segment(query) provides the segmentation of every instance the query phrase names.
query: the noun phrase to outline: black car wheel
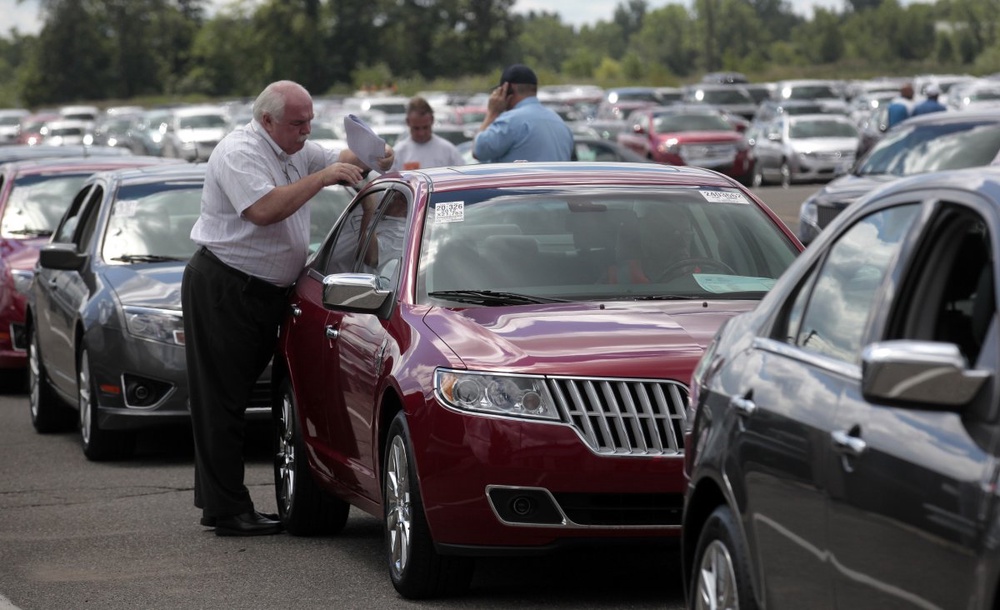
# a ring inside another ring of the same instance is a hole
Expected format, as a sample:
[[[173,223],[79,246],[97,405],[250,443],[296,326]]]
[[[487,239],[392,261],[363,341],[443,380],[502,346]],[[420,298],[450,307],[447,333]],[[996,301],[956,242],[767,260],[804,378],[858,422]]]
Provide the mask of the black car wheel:
[[[690,609],[695,610],[757,610],[757,605],[753,592],[747,555],[732,511],[726,506],[719,506],[708,518],[699,537],[694,562],[694,571],[691,577],[691,590]]]
[[[301,433],[295,401],[290,382],[285,380],[281,387],[280,403],[274,406],[274,429],[276,437],[276,450],[274,466],[275,490],[280,519],[289,533],[302,536],[323,534],[330,535],[340,533],[347,521],[350,507],[348,503],[327,493],[319,487],[310,471],[306,456],[305,443]]]
[[[386,551],[392,583],[399,594],[408,599],[420,599],[464,592],[471,583],[475,565],[474,560],[466,557],[443,556],[437,553],[426,520],[413,458],[413,451],[405,416],[401,411],[394,419],[389,430],[383,469],[383,496]]]
[[[124,458],[132,455],[135,445],[135,434],[129,431],[113,431],[101,429],[99,423],[98,403],[95,384],[92,379],[88,352],[84,348],[80,353],[78,361],[78,377],[79,430],[84,454],[89,460],[98,461]]]
[[[783,188],[789,188],[793,181],[793,173],[790,165],[787,160],[783,160],[780,167],[780,183]]]
[[[751,186],[756,188],[764,186],[766,184],[766,180],[763,174],[763,166],[760,161],[756,161],[754,164],[753,172],[751,180]]]
[[[63,403],[55,394],[48,381],[38,344],[37,334],[32,325],[29,329],[28,367],[29,403],[32,424],[38,433],[50,433],[71,430],[75,421],[72,409]]]

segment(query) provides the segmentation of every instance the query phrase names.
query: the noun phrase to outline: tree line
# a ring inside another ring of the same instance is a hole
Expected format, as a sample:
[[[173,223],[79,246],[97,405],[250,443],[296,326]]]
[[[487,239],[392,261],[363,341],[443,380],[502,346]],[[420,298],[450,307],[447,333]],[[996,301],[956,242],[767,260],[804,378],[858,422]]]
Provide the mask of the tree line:
[[[237,0],[209,18],[205,0],[40,0],[44,25],[36,36],[12,30],[0,36],[0,106],[38,107],[79,101],[243,97],[253,96],[270,81],[296,79],[316,95],[392,83],[402,91],[431,88],[483,90],[493,83],[504,65],[519,61],[534,66],[544,83],[587,82],[607,87],[625,84],[680,85],[711,71],[740,71],[757,80],[798,77],[864,77],[925,72],[959,72],[983,75],[1000,71],[1000,0],[949,0],[903,5],[897,0],[846,0],[842,11],[817,8],[809,19],[797,14],[785,0],[695,0],[690,8],[679,3],[651,9],[645,0],[620,1],[611,20],[574,28],[549,12],[512,13],[513,0]]]

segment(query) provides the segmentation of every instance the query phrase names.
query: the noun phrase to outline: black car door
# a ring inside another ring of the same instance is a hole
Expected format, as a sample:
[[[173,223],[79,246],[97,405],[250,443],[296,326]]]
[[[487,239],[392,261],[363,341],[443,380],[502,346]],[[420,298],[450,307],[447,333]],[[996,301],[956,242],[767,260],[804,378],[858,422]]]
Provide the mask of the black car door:
[[[854,609],[987,607],[984,599],[976,599],[976,578],[984,576],[980,556],[988,537],[983,525],[998,467],[993,448],[998,406],[995,383],[988,381],[969,405],[957,408],[940,405],[870,404],[863,398],[859,384],[847,384],[831,441],[836,449],[829,461],[830,499],[829,511],[830,565],[834,572],[837,607]],[[911,253],[897,261],[894,280],[886,283],[878,319],[873,326],[873,339],[904,339],[954,343],[972,367],[995,371],[998,363],[995,293],[997,235],[990,208],[963,195],[924,193],[927,216]]]

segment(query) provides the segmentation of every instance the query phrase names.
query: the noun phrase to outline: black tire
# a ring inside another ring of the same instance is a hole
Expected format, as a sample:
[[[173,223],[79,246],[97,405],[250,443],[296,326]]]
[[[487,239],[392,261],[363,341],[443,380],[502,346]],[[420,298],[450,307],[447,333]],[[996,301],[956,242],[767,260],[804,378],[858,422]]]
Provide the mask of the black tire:
[[[780,183],[783,188],[789,188],[793,184],[794,178],[791,167],[787,160],[783,160],[780,167],[780,177],[781,175]]]
[[[135,447],[135,432],[129,431],[100,429],[96,386],[91,375],[88,351],[84,347],[79,354],[77,368],[79,419],[80,436],[84,454],[90,461],[99,461],[123,459],[132,455]]]
[[[755,161],[750,183],[750,187],[757,188],[767,185],[767,181],[763,174],[763,168],[760,161]]]
[[[475,563],[473,558],[441,555],[437,553],[425,517],[414,460],[414,454],[405,416],[401,411],[393,420],[389,429],[383,465],[382,482],[386,554],[392,583],[399,594],[406,599],[423,599],[463,593],[468,589],[474,573]]]
[[[699,536],[690,581],[688,606],[690,610],[706,610],[710,608],[757,610],[758,606],[753,591],[750,568],[745,547],[733,513],[728,506],[723,505],[716,508],[706,522]]]
[[[282,384],[278,403],[274,407],[275,460],[274,465],[275,493],[280,518],[287,532],[298,536],[321,535],[333,535],[341,532],[347,521],[350,508],[348,503],[331,495],[318,486],[308,465],[306,448],[302,434],[296,405],[290,382],[286,379]]]
[[[56,395],[49,382],[39,348],[37,334],[34,330],[33,326],[29,326],[28,371],[28,389],[29,405],[32,424],[36,431],[43,434],[61,432],[72,430],[75,423],[75,417],[72,409],[67,405]]]

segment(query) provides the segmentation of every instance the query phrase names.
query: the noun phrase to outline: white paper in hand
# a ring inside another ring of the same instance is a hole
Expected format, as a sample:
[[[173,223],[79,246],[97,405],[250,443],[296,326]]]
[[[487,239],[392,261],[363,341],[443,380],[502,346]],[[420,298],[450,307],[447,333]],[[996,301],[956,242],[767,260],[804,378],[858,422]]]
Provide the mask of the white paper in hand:
[[[379,161],[385,158],[385,141],[381,138],[361,119],[353,114],[349,114],[344,119],[345,130],[349,149],[353,152],[371,169],[379,172]]]

